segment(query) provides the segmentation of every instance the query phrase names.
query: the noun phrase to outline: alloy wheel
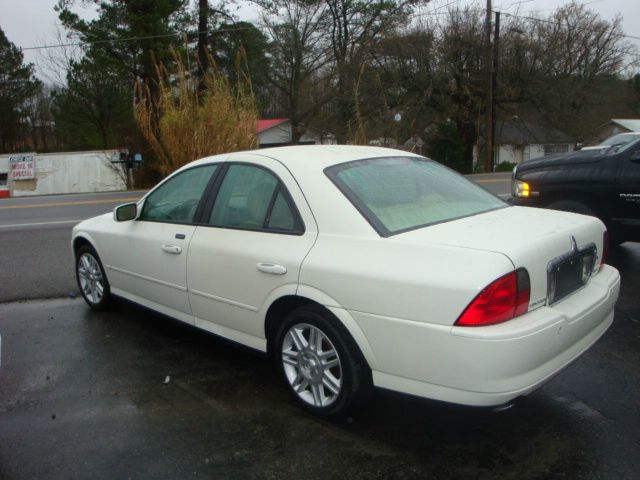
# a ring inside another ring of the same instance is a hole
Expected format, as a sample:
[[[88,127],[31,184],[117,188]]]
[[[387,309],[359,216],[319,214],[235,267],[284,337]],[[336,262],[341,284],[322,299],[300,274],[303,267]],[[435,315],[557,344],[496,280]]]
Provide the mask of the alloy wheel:
[[[102,299],[104,295],[104,281],[101,269],[99,264],[95,257],[89,253],[85,252],[80,257],[77,264],[77,270],[80,287],[85,298],[92,304],[98,304]]]
[[[312,406],[322,408],[333,404],[338,398],[342,390],[343,382],[343,373],[340,358],[336,349],[332,342],[322,330],[310,324],[300,323],[289,328],[284,337],[282,344],[281,359],[286,378],[294,392],[305,402]]]

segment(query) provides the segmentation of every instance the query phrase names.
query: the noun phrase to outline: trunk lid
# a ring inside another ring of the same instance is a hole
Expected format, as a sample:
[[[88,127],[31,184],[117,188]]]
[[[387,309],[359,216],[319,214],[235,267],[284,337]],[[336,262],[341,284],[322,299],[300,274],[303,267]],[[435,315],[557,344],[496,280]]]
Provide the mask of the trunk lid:
[[[508,257],[516,268],[525,268],[530,275],[531,285],[530,310],[545,304],[547,293],[547,267],[551,261],[572,252],[574,238],[579,250],[590,244],[595,244],[598,258],[596,262],[598,266],[602,255],[604,224],[597,218],[565,212],[527,207],[509,207],[477,215],[406,232],[395,237],[406,241],[439,244],[500,253]],[[487,285],[478,285],[479,290]]]

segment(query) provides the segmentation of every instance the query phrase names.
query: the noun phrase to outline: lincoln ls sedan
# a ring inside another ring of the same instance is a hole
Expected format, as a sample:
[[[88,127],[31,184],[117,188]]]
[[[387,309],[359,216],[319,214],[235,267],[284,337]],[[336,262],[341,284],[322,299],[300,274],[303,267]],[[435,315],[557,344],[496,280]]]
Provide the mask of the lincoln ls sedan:
[[[606,264],[607,230],[599,219],[573,213],[511,206],[460,175],[427,158],[403,151],[359,146],[299,146],[218,155],[192,162],[173,173],[136,203],[121,205],[110,213],[81,222],[73,229],[72,245],[79,288],[90,308],[105,309],[116,295],[272,356],[293,399],[308,412],[327,418],[340,417],[364,403],[376,387],[442,401],[475,406],[500,406],[537,388],[588,349],[611,326],[620,285],[618,270]]]

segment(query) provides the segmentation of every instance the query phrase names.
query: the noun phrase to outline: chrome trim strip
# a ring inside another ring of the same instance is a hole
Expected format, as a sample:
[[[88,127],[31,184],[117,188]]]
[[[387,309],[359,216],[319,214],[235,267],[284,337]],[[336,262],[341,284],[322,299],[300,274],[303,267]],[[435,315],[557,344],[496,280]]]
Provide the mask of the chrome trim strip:
[[[110,265],[106,265],[106,268],[110,270],[128,275],[137,278],[149,281],[158,284],[172,288],[176,289],[183,292],[187,292],[187,287],[182,286],[154,278],[136,273],[116,267]]]
[[[190,292],[191,294],[210,299],[234,306],[254,312],[258,312],[258,308],[250,305],[246,304],[214,295],[196,290],[191,289]]]

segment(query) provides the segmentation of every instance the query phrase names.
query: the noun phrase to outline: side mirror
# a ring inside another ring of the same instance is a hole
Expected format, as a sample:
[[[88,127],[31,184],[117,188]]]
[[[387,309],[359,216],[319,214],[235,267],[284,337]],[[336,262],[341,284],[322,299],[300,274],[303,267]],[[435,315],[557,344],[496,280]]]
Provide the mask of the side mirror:
[[[631,154],[630,161],[637,163],[640,163],[640,150],[637,150]]]
[[[133,220],[137,217],[137,204],[134,202],[117,206],[114,210],[114,220],[118,222]]]

